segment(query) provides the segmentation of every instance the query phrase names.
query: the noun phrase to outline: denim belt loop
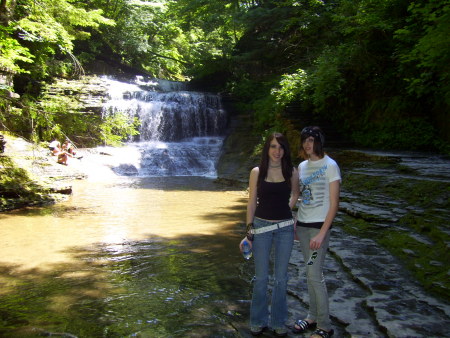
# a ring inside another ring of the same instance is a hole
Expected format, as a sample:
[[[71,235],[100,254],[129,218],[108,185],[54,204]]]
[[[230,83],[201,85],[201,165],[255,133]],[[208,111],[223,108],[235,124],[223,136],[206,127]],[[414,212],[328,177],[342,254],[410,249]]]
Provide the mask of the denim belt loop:
[[[277,223],[271,225],[256,229],[252,229],[251,228],[250,233],[255,234],[259,234],[267,232],[276,230],[294,224],[294,219],[292,219],[290,220]]]

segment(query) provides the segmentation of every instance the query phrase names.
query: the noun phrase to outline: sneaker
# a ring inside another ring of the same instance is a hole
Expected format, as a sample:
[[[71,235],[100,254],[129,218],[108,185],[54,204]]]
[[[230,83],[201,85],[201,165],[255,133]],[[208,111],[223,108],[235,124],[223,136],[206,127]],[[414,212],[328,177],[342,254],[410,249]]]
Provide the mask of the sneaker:
[[[326,331],[318,328],[312,333],[311,337],[315,337],[313,336],[324,338],[329,338],[333,336],[334,332],[334,331],[332,328],[330,331]]]
[[[315,329],[317,325],[317,323],[311,323],[306,320],[305,320],[300,319],[295,322],[293,328],[292,326],[292,331],[295,335],[296,334],[302,333],[309,329]]]
[[[282,337],[287,336],[288,332],[286,328],[278,328],[273,330],[274,335],[278,337]]]
[[[255,336],[261,335],[267,328],[266,326],[251,326],[250,330],[252,335]]]

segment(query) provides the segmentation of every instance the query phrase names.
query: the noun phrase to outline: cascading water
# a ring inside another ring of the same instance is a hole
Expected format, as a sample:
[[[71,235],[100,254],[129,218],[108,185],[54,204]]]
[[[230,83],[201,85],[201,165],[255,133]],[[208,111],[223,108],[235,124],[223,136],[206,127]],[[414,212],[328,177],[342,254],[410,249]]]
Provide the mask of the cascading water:
[[[134,83],[126,83],[108,79],[110,100],[104,104],[104,114],[126,113],[129,117],[138,117],[141,123],[138,138],[128,142],[124,148],[107,149],[117,157],[117,163],[113,169],[118,175],[149,176],[197,176],[216,177],[216,165],[220,155],[227,123],[227,115],[221,104],[220,96],[215,94],[187,91],[182,83],[166,81],[144,82],[139,80]]]

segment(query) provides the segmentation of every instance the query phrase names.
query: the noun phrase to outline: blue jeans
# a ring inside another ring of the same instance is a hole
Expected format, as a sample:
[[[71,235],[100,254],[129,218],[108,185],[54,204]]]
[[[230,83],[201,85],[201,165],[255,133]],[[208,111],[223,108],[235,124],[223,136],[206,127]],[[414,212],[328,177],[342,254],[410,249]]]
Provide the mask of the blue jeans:
[[[329,245],[330,232],[329,230],[321,246],[321,247],[317,252],[318,254],[312,265],[306,265],[307,286],[310,300],[309,303],[309,311],[306,318],[313,322],[317,322],[317,327],[326,330],[330,330],[331,324],[329,314],[329,302],[326,284],[323,272],[323,266],[327,250]],[[319,233],[319,229],[296,226],[298,236],[305,263],[309,260],[313,251],[310,248],[310,240]]]
[[[274,247],[274,282],[271,300],[271,317],[270,327],[274,329],[284,328],[288,316],[287,307],[286,293],[288,277],[287,273],[294,237],[293,224],[277,230],[254,235],[253,248],[253,253],[255,269],[255,275],[250,313],[250,326],[255,327],[261,327],[268,326],[269,322],[269,303],[268,288],[270,257],[272,246]],[[253,224],[255,229],[267,226],[279,222],[267,221],[255,217]]]

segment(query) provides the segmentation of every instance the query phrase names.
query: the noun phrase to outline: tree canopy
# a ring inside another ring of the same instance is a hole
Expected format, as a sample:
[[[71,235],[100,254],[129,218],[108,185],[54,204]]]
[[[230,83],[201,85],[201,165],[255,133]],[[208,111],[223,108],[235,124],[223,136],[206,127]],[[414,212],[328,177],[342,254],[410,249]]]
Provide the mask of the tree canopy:
[[[0,120],[6,128],[8,115],[27,119],[45,113],[45,109],[36,111],[35,105],[40,99],[42,85],[56,77],[75,77],[94,70],[96,62],[104,62],[129,71],[172,80],[189,80],[198,87],[208,90],[227,92],[233,96],[241,113],[253,116],[256,130],[275,128],[288,132],[296,127],[289,122],[307,113],[333,123],[357,145],[383,148],[448,150],[450,90],[449,78],[450,38],[450,4],[443,0],[259,0],[250,1],[228,0],[97,0],[87,1],[65,0],[0,0],[0,72],[6,80],[2,82],[0,105]],[[10,92],[21,94],[20,103],[10,99]],[[135,123],[128,120],[126,129]]]

